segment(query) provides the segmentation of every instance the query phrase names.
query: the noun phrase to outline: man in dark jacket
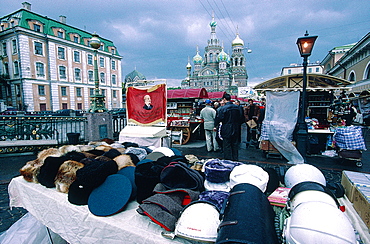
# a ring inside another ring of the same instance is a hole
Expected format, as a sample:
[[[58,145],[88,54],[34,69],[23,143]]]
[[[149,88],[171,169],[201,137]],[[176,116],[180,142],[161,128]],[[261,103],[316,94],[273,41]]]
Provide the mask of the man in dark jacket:
[[[233,104],[230,100],[231,98],[230,94],[224,94],[222,99],[225,103],[225,105],[221,107],[216,117],[215,122],[214,131],[220,123],[221,129],[221,136],[223,140],[223,146],[224,158],[229,160],[238,161],[238,150],[239,148],[238,143],[238,139],[240,135],[240,127],[244,120],[243,114],[237,105]]]

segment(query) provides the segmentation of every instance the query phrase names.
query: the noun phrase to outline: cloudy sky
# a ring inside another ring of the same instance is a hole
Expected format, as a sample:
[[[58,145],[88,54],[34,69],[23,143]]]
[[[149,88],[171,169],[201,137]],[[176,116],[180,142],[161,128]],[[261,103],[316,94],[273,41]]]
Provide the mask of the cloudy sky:
[[[252,49],[251,53],[245,52],[250,85],[255,85],[266,80],[280,75],[281,69],[293,63],[301,63],[302,59],[299,54],[296,44],[297,38],[303,36],[307,29],[311,35],[318,35],[310,62],[321,61],[333,47],[357,42],[370,31],[370,0],[204,0],[44,0],[26,0],[31,3],[33,12],[58,20],[60,15],[65,15],[67,19],[67,24],[91,32],[95,31],[101,36],[113,41],[122,57],[123,77],[135,69],[145,75],[147,79],[167,79],[169,86],[179,86],[181,80],[186,77],[186,64],[196,53],[196,47],[199,46],[200,54],[204,55],[204,49],[210,36],[210,29],[209,24],[213,13],[218,24],[216,30],[217,36],[223,44],[226,52],[231,53],[231,43],[238,29],[247,49]],[[1,0],[0,16],[4,16],[21,8],[23,0]]]

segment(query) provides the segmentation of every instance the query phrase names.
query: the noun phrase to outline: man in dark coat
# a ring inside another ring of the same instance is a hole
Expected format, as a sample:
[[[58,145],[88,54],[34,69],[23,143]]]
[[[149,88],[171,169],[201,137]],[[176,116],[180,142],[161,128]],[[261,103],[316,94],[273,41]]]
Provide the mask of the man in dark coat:
[[[244,110],[245,121],[247,126],[247,143],[250,145],[254,143],[257,143],[256,132],[257,132],[257,128],[252,128],[248,125],[248,121],[254,120],[256,123],[257,126],[259,114],[260,110],[259,112],[260,107],[255,104],[254,103],[252,99],[248,99],[248,102],[249,104]]]
[[[244,118],[242,113],[239,107],[231,102],[231,98],[230,94],[224,94],[222,99],[226,104],[220,108],[215,120],[214,129],[215,131],[220,123],[221,129],[221,136],[223,140],[223,146],[224,158],[229,160],[238,161],[238,150],[239,148],[238,143],[238,139],[240,135],[240,125],[244,122]]]

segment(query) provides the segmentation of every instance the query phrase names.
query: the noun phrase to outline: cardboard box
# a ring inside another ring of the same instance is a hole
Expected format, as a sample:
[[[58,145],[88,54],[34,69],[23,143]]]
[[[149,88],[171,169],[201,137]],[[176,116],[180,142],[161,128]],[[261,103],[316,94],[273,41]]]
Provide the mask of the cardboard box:
[[[353,193],[353,207],[364,222],[366,226],[370,229],[370,187],[365,186],[358,186],[354,188]]]
[[[286,205],[287,200],[289,192],[291,188],[279,187],[275,190],[275,191],[268,196],[268,200],[269,200],[271,205],[273,205],[281,207],[285,207]]]
[[[367,174],[359,172],[347,171],[343,171],[342,174],[341,183],[345,189],[345,193],[348,198],[350,202],[353,202],[353,196],[354,190],[356,186],[369,187],[370,189],[370,174]]]

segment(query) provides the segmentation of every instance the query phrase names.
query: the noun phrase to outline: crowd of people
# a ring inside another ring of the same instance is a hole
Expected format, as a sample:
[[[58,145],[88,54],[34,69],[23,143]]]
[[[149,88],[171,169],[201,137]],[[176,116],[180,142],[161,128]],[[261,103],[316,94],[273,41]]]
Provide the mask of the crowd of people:
[[[247,148],[250,146],[257,146],[258,142],[258,136],[261,132],[261,128],[265,113],[265,101],[262,97],[260,104],[256,104],[253,99],[249,99],[247,104],[244,106],[241,105],[239,100],[232,100],[231,95],[227,93],[223,95],[222,100],[213,102],[208,99],[205,102],[205,107],[200,112],[200,116],[204,123],[205,134],[207,151],[222,151],[225,159],[237,161],[238,159],[238,150],[243,140],[241,130],[243,122],[246,124],[247,130]]]

